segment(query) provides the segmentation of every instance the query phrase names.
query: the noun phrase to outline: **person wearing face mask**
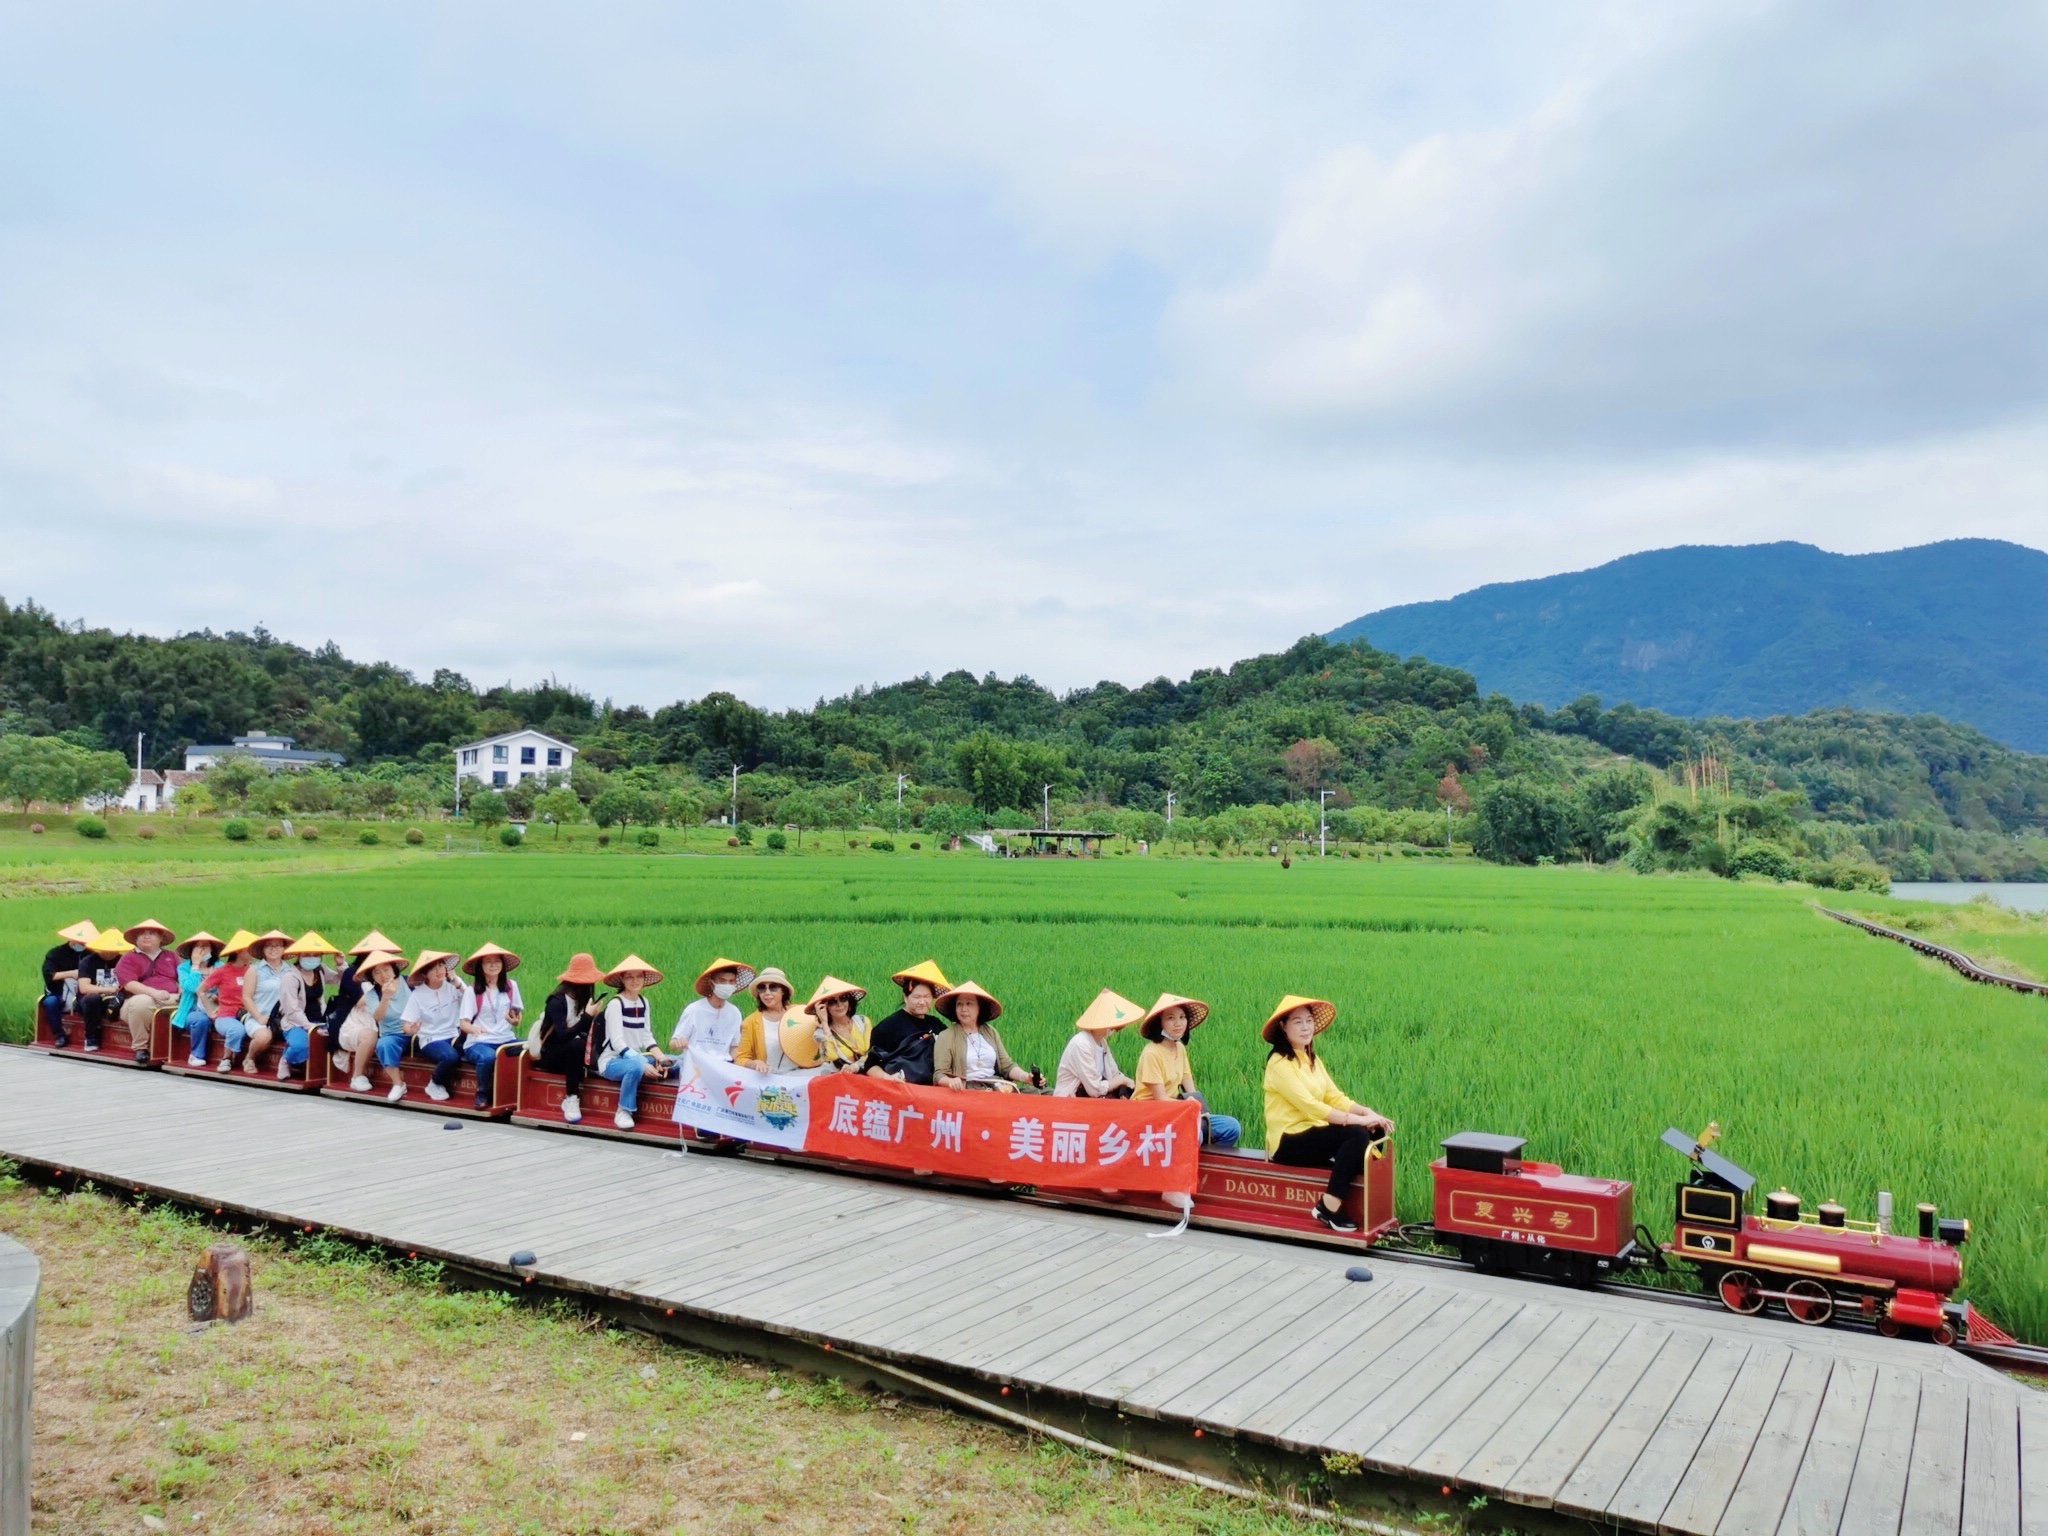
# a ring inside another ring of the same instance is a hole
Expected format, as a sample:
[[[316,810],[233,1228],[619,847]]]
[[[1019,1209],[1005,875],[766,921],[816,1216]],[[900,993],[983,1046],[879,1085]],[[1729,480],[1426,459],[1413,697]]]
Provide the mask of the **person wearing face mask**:
[[[339,951],[315,931],[309,931],[284,949],[288,967],[279,984],[277,1015],[285,1046],[276,1073],[280,1080],[305,1077],[310,1053],[311,1031],[324,1016],[324,1000],[327,986],[335,980],[335,972],[325,964],[330,957],[338,957]]]
[[[42,963],[43,995],[40,1005],[54,1044],[61,1048],[68,1044],[65,1023],[66,1016],[77,1009],[78,979],[91,960],[88,947],[99,935],[99,929],[89,921],[80,921],[57,931],[60,943],[47,952]]]
[[[875,1025],[872,1031],[866,1071],[871,1075],[927,1086],[933,1085],[934,1040],[951,1022],[942,1016],[933,1016],[933,1002],[951,986],[935,960],[927,960],[894,975],[892,979],[903,991],[903,1006]]]
[[[757,975],[751,966],[720,956],[701,972],[695,984],[696,997],[682,1011],[671,1037],[671,1052],[678,1057],[695,1047],[729,1062],[736,1057],[744,1026],[744,1017],[729,999],[753,986]]]
[[[1133,1098],[1140,1100],[1174,1100],[1189,1098],[1202,1102],[1189,1061],[1186,1040],[1209,1015],[1209,1004],[1195,999],[1163,992],[1139,1024],[1139,1034],[1147,1043],[1140,1052]],[[1234,1151],[1241,1141],[1242,1126],[1233,1116],[1205,1112],[1201,1120],[1203,1145]]]

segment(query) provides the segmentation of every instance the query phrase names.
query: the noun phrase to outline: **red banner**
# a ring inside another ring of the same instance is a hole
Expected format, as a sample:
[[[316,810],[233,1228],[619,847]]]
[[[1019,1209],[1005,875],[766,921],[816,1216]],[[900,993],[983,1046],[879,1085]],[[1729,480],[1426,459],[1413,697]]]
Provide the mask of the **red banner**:
[[[1196,1189],[1200,1106],[1193,1101],[1101,1100],[920,1087],[866,1076],[822,1074],[810,1080],[805,1152],[947,1176],[1035,1186],[1193,1194]]]

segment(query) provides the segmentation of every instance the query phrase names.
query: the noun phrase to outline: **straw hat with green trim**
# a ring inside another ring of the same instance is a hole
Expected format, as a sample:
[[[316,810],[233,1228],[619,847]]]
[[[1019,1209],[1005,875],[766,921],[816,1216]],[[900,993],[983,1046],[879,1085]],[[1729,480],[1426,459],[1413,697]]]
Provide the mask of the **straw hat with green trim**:
[[[1076,1021],[1076,1030],[1105,1034],[1115,1032],[1139,1021],[1144,1014],[1140,1005],[1104,987]]]
[[[650,986],[658,985],[665,979],[663,972],[636,954],[630,954],[607,972],[602,979],[607,984],[620,986],[620,978],[627,974],[636,972],[651,976],[651,980],[643,985]],[[728,966],[734,962],[725,962]]]
[[[834,998],[843,996],[850,997],[856,1007],[867,996],[865,989],[832,975],[827,975],[817,985],[805,1009],[822,1020],[823,1016],[818,1011],[821,1005]]]
[[[352,956],[362,956],[375,952],[396,954],[401,952],[401,947],[377,930],[371,930],[346,952]]]
[[[110,928],[97,936],[87,947],[92,952],[105,957],[114,957],[132,952],[135,946],[128,942],[120,932]]]
[[[162,936],[162,946],[167,947],[175,943],[176,936],[174,931],[159,921],[152,919],[147,919],[126,929],[122,936],[131,944],[135,943],[138,935],[146,931],[154,931]]]
[[[408,981],[415,981],[428,969],[436,963],[453,963],[459,958],[455,953],[432,950],[422,950],[412,963],[408,976]]]
[[[982,1003],[978,1022],[983,1025],[991,1024],[1003,1013],[1003,1004],[975,982],[970,980],[946,991],[933,1001],[933,1009],[957,1023],[957,1001],[963,997],[975,997]]]
[[[338,956],[341,952],[316,931],[310,930],[288,946],[285,952],[287,959],[308,956]]]
[[[57,936],[67,941],[88,946],[99,937],[100,930],[90,920],[81,920],[57,931]]]
[[[1315,1020],[1317,1034],[1324,1032],[1334,1023],[1336,1008],[1332,1001],[1289,994],[1283,997],[1263,1027],[1263,1037],[1269,1045],[1278,1044],[1282,1037],[1282,1027],[1287,1017],[1295,1010],[1304,1007],[1310,1008]]]
[[[1186,1014],[1188,1022],[1183,1038],[1189,1037],[1210,1013],[1209,1005],[1199,1000],[1162,992],[1139,1024],[1141,1037],[1151,1041],[1162,1041],[1164,1037],[1159,1017],[1171,1008],[1180,1007]]]
[[[503,963],[503,974],[508,975],[521,964],[520,956],[491,942],[486,942],[461,962],[461,969],[473,978],[478,976],[483,959],[498,957]]]
[[[928,959],[893,975],[891,980],[907,993],[912,985],[920,982],[929,986],[935,994],[942,994],[950,989],[951,985],[936,961]]]
[[[696,978],[695,991],[699,997],[711,998],[713,983],[711,978],[721,971],[730,970],[737,972],[735,991],[746,991],[753,985],[757,975],[754,968],[742,962],[721,956],[709,964]]]
[[[178,942],[174,947],[175,952],[183,958],[189,959],[192,950],[202,944],[210,945],[217,960],[223,953],[223,941],[204,929]]]

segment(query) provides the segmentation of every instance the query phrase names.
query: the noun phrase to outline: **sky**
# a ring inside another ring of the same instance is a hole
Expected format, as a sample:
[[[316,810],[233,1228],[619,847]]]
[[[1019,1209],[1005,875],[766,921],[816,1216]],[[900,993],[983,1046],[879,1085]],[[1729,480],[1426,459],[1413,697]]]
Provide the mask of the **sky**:
[[[961,666],[1070,687],[1225,665],[1377,609],[1675,544],[1797,539],[1852,553],[1968,535],[2048,542],[2048,8],[1875,3],[1063,4],[678,3],[120,7],[0,7],[0,596],[120,630],[252,629],[488,684],[557,678],[648,707],[725,688],[770,708]]]

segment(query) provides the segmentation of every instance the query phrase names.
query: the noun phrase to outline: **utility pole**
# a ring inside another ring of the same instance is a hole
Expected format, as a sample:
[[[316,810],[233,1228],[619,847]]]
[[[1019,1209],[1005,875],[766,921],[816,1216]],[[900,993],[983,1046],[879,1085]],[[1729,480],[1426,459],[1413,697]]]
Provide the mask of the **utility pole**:
[[[896,823],[896,831],[900,835],[902,831],[902,804],[905,787],[908,776],[899,772],[896,777],[896,804],[897,808]]]
[[[1171,826],[1173,818],[1173,808],[1177,797],[1174,791],[1169,790],[1166,795],[1165,817],[1167,827]]]
[[[141,777],[143,770],[143,751],[144,733],[138,731],[136,739],[135,780],[135,787],[137,810],[142,809]]]
[[[1050,802],[1050,792],[1052,785],[1046,784],[1043,789],[1043,802],[1044,808],[1042,825],[1047,831],[1051,831]]]
[[[1327,800],[1333,792],[1326,789],[1318,792],[1319,802],[1319,857],[1327,857],[1327,825],[1326,808]]]
[[[731,767],[731,813],[730,824],[736,836],[738,826],[737,815],[737,781],[740,771],[736,763]]]

